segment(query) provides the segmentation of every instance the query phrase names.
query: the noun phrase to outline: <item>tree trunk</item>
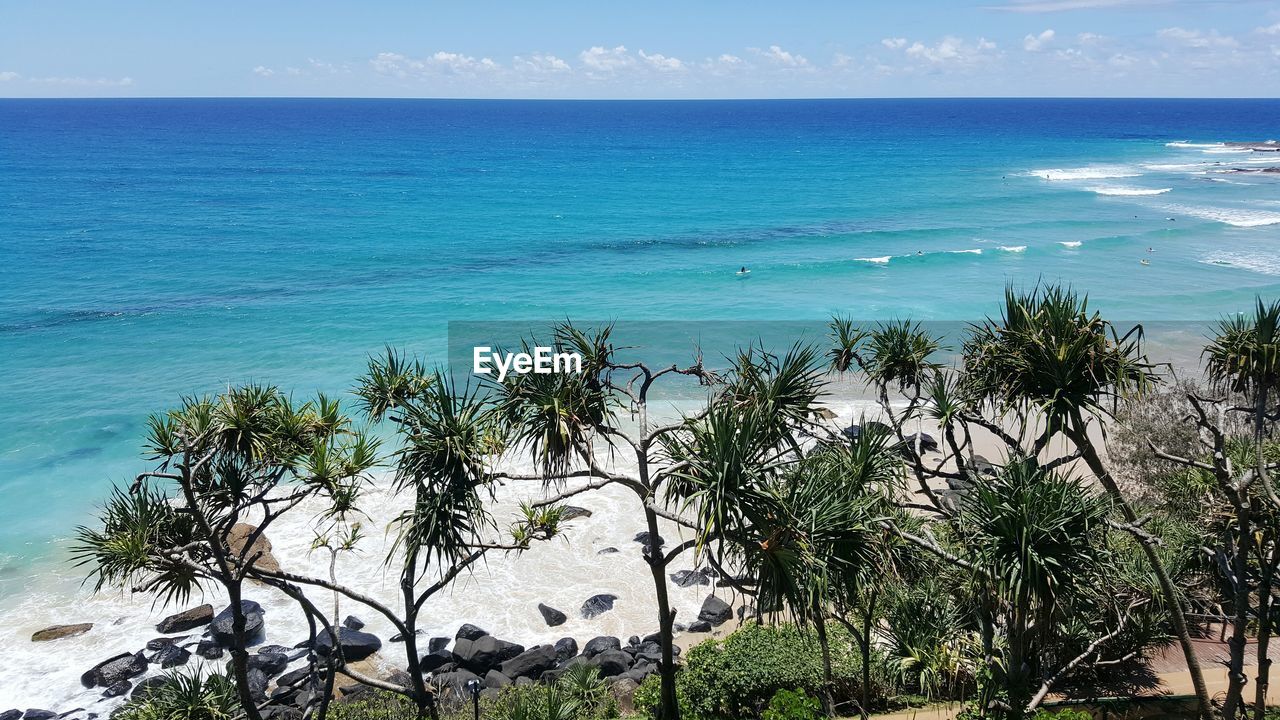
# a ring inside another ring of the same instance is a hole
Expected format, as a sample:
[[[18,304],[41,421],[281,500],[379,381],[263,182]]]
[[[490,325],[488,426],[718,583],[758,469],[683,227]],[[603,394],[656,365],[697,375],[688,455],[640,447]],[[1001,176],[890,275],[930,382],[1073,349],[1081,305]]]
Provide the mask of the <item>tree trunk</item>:
[[[1198,703],[1198,709],[1201,720],[1213,720],[1212,704],[1188,629],[1180,598],[1150,539],[1139,535],[1135,535],[1157,579],[1177,637],[1182,650]],[[1067,434],[1081,452],[1086,463],[1112,499],[1121,510],[1126,522],[1131,524],[1137,522],[1137,515],[1124,497],[1114,479],[1106,468],[1092,442],[1087,436],[1087,429],[1080,416],[1076,415],[1073,419],[1075,427]]]
[[[246,619],[241,605],[242,599],[241,584],[238,580],[227,584],[228,596],[232,613],[233,646],[230,651],[233,671],[240,700],[248,720],[261,720],[261,716],[249,685],[248,670],[248,660],[246,628]]]
[[[405,611],[404,624],[404,640],[408,674],[411,679],[414,698],[419,718],[428,717],[432,720],[439,720],[439,712],[433,691],[427,687],[421,671],[421,663],[417,647],[417,625],[418,607],[416,602],[417,552],[411,550],[406,554],[404,569],[401,576],[401,588]]]
[[[657,515],[646,508],[645,515],[649,534],[648,559],[654,584],[659,616],[659,629],[662,659],[659,670],[661,683],[661,700],[657,716],[658,720],[679,720],[680,712],[676,690],[675,675],[676,671],[673,648],[674,640],[674,615],[670,609],[664,557],[659,541]]]
[[[1236,506],[1237,538],[1232,572],[1236,576],[1233,597],[1233,629],[1229,640],[1228,687],[1222,712],[1226,720],[1236,720],[1238,714],[1242,717],[1245,713],[1243,694],[1247,678],[1244,668],[1244,657],[1247,644],[1246,634],[1251,594],[1248,581],[1249,562],[1253,543],[1249,503],[1249,497],[1237,498]]]
[[[834,703],[832,694],[834,683],[832,663],[829,641],[826,629],[826,620],[823,608],[814,607],[815,626],[820,646],[824,675],[824,683],[820,698],[825,713],[829,716],[834,717]]]
[[[869,715],[871,667],[871,656],[870,647],[872,627],[874,620],[878,594],[873,589],[869,596],[863,620],[859,645],[862,656],[860,697],[861,711],[861,717],[865,720]]]
[[[1270,542],[1271,552],[1263,562],[1262,575],[1259,587],[1259,631],[1257,641],[1257,673],[1255,692],[1254,720],[1264,720],[1271,662],[1269,655],[1269,644],[1272,632],[1271,614],[1272,610],[1271,596],[1275,572],[1280,561],[1280,544],[1274,536]],[[1264,537],[1263,548],[1268,543]]]

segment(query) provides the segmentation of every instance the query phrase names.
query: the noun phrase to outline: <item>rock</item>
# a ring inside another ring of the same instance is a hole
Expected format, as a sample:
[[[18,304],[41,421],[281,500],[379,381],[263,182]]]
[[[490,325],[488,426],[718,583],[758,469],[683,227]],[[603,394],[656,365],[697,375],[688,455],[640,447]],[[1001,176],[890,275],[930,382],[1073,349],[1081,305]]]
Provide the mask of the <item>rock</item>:
[[[168,637],[154,638],[146,642],[145,649],[151,651],[158,651],[167,646],[173,646],[190,636],[180,636],[178,637]]]
[[[210,632],[214,640],[224,647],[230,647],[234,644],[233,621],[233,608],[229,606],[224,609],[211,621]],[[260,635],[264,627],[263,610],[257,602],[250,600],[241,600],[240,606],[245,618],[245,635],[250,641]]]
[[[514,685],[518,687],[523,687],[532,685],[536,682],[534,679],[527,677],[523,677],[514,679]]]
[[[579,613],[583,619],[591,619],[600,615],[613,609],[614,603],[619,597],[612,594],[598,594],[585,601]]]
[[[932,436],[926,433],[920,433],[916,434],[905,436],[907,446],[914,450],[918,439],[921,452],[936,452],[939,447],[937,440]]]
[[[281,675],[276,681],[277,687],[292,687],[297,685],[307,679],[311,676],[311,668],[308,666],[299,668]]]
[[[144,698],[147,693],[166,685],[171,682],[171,678],[166,675],[157,675],[140,680],[135,686],[130,695],[131,700]]]
[[[266,699],[266,690],[269,683],[269,678],[259,669],[251,667],[248,671],[247,676],[250,693],[253,698],[259,702]]]
[[[439,649],[421,657],[420,660],[420,671],[423,673],[430,673],[435,671],[446,665],[454,663],[454,655],[446,649]]]
[[[16,709],[11,709],[1,712],[0,713],[0,720],[18,720],[23,716],[23,711]]]
[[[455,640],[453,655],[461,666],[478,675],[496,668],[504,662],[517,656],[526,650],[523,646],[498,639],[486,634],[475,641]]]
[[[108,698],[120,697],[128,693],[132,689],[133,685],[129,680],[121,680],[106,688],[101,697]]]
[[[342,626],[338,631],[338,640],[344,660],[351,662],[362,660],[377,652],[382,646],[381,640],[374,635]],[[321,655],[328,655],[332,650],[333,646],[331,634],[326,631],[317,635],[315,645],[316,652]]]
[[[568,521],[582,517],[591,517],[593,513],[588,509],[576,506],[567,505],[562,507],[561,521]]]
[[[656,632],[645,636],[641,640],[642,644],[651,642],[656,643],[661,643],[661,632]]]
[[[635,647],[639,645],[641,641],[640,637],[637,635],[633,635],[628,638],[627,645],[630,647]]]
[[[657,642],[645,642],[640,645],[634,654],[638,662],[642,660],[651,663],[660,663],[662,655],[661,650],[661,645]]]
[[[286,655],[278,653],[267,653],[254,655],[248,658],[248,667],[260,670],[269,678],[278,675],[284,671],[287,666],[289,661]]]
[[[468,682],[472,680],[479,680],[479,676],[465,669],[458,670],[438,675],[433,678],[433,684],[441,688],[451,689],[455,693],[461,696],[467,692],[466,687]]]
[[[429,652],[433,652],[447,648],[452,639],[447,637],[434,637],[429,640],[428,647]]]
[[[76,636],[86,633],[94,627],[93,623],[77,623],[79,624],[60,625],[56,625],[45,628],[34,633],[31,638],[32,642],[44,642]]]
[[[342,621],[342,626],[357,631],[361,630],[365,627],[365,623],[355,616],[349,615]]]
[[[499,689],[512,684],[512,679],[503,673],[497,670],[491,670],[483,677],[483,687]]]
[[[535,678],[540,677],[543,672],[556,667],[558,660],[555,647],[550,645],[539,645],[524,652],[502,663],[499,668],[502,674],[509,678],[528,677]]]
[[[545,604],[539,603],[537,607],[548,626],[553,627],[559,626],[567,621],[567,616],[562,612]]]
[[[618,638],[610,636],[598,636],[589,641],[583,646],[582,653],[583,657],[589,659],[604,652],[620,650],[621,644]]]
[[[713,626],[718,626],[731,619],[733,615],[732,609],[729,604],[713,595],[709,595],[705,600],[698,615],[698,619],[709,623]]]
[[[683,588],[698,585],[710,585],[710,579],[702,570],[682,570],[670,575],[671,580],[679,587]]]
[[[554,646],[558,662],[563,662],[578,654],[578,645],[575,639],[570,637],[565,637],[557,641]]]
[[[602,549],[597,552],[598,555],[605,555],[618,553],[620,551],[615,547],[610,546]]]
[[[156,626],[156,631],[165,634],[170,634],[188,631],[209,624],[213,619],[213,607],[209,604],[204,604],[169,616],[160,621]]]
[[[474,641],[490,634],[488,632],[472,624],[463,624],[458,630],[454,639],[464,639]]]
[[[698,620],[690,624],[687,628],[689,632],[698,633],[708,633],[712,631],[712,626],[708,621]]]
[[[186,664],[191,656],[191,651],[173,644],[169,644],[164,646],[150,657],[151,662],[159,664],[163,670]]]
[[[748,605],[739,606],[736,611],[736,615],[739,621],[743,621],[747,616],[754,617],[756,613],[756,609],[754,605]]]
[[[218,659],[222,657],[224,653],[223,648],[213,640],[207,639],[202,639],[197,646],[196,654],[205,659]]]
[[[280,572],[280,565],[272,553],[272,545],[265,535],[259,535],[247,552],[244,553],[244,558],[248,560],[252,559],[252,566],[266,572]],[[254,526],[244,523],[238,523],[231,528],[226,538],[227,546],[233,553],[240,554],[250,536],[258,529]]]
[[[146,671],[148,665],[143,653],[133,654],[126,653],[109,658],[81,676],[82,685],[88,688],[99,687],[109,687],[117,682],[131,678],[141,674]]]
[[[49,720],[57,716],[56,712],[40,709],[28,709],[22,716],[22,720]]]
[[[650,533],[646,531],[638,533],[634,538],[634,541],[646,547],[650,546]],[[659,535],[657,538],[658,545],[661,549],[665,544],[665,539]]]
[[[624,717],[635,714],[634,701],[634,694],[639,685],[639,681],[635,680],[629,671],[609,682],[608,690],[617,702],[618,709]]]
[[[590,663],[598,668],[602,677],[611,677],[619,675],[627,671],[633,662],[630,655],[620,650],[606,650],[591,658]]]

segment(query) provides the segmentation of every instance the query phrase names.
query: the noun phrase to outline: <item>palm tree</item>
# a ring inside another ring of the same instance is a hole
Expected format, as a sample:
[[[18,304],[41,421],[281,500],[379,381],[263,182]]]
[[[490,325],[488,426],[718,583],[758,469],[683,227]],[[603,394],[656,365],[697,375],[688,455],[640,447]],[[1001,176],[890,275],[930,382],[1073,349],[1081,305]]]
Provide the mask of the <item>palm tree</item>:
[[[1068,288],[1050,285],[1023,292],[1007,289],[1002,317],[975,324],[963,347],[964,383],[970,395],[1002,415],[1009,411],[1038,418],[1044,425],[1028,453],[1036,457],[1058,433],[1069,439],[1125,518],[1126,527],[1139,540],[1157,578],[1188,666],[1203,720],[1211,718],[1210,700],[1182,610],[1180,598],[1156,551],[1154,540],[1137,526],[1138,518],[1106,466],[1090,434],[1090,422],[1109,417],[1118,403],[1143,393],[1159,379],[1142,350],[1140,325],[1120,336],[1112,324],[1088,308],[1088,301]]]

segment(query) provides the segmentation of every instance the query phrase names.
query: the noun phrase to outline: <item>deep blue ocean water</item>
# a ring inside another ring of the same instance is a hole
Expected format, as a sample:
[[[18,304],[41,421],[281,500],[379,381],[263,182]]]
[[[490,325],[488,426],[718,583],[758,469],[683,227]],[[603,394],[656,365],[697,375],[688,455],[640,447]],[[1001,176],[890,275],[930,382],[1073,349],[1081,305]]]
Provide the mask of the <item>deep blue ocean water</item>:
[[[1280,176],[1230,170],[1280,166],[1280,154],[1239,152],[1216,143],[1280,138],[1280,100],[923,100],[678,102],[246,100],[0,101],[0,598],[26,587],[110,487],[143,467],[137,447],[145,415],[190,394],[249,379],[279,383],[300,393],[349,389],[369,353],[389,344],[441,358],[448,322],[573,317],[709,321],[820,320],[838,312],[860,318],[972,319],[992,311],[1006,282],[1070,281],[1110,315],[1138,320],[1208,321],[1280,290]]]

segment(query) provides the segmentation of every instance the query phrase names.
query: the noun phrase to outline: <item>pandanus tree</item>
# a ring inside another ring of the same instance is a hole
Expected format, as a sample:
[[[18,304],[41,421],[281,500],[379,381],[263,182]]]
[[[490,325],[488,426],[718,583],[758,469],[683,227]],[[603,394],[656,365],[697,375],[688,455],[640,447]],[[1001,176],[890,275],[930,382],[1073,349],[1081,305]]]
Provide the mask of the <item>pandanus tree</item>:
[[[163,602],[180,602],[208,586],[220,587],[227,595],[232,615],[231,668],[245,714],[252,720],[261,717],[249,682],[248,647],[250,642],[242,600],[245,582],[262,576],[261,545],[258,541],[275,521],[310,499],[341,507],[376,462],[377,443],[355,430],[336,403],[322,396],[313,402],[296,403],[275,387],[248,384],[214,397],[188,398],[170,412],[150,418],[145,455],[159,466],[138,476],[130,488],[114,490],[101,516],[101,528],[79,528],[73,555],[87,567],[99,588],[110,585],[154,595]],[[246,535],[240,534],[244,523],[255,523]]]
[[[690,364],[657,367],[617,357],[610,326],[588,330],[566,323],[554,328],[552,341],[556,352],[574,352],[581,358],[581,373],[513,374],[494,386],[492,398],[501,435],[509,452],[526,454],[534,460],[534,474],[504,473],[506,478],[543,480],[549,492],[532,507],[543,507],[610,485],[624,486],[636,496],[636,513],[643,521],[648,538],[642,553],[652,575],[658,612],[661,692],[658,713],[664,720],[678,718],[673,642],[675,618],[668,595],[667,568],[679,554],[713,538],[742,519],[737,498],[727,504],[706,496],[689,505],[681,500],[695,491],[690,479],[718,477],[723,493],[760,493],[799,451],[798,429],[812,426],[822,375],[814,349],[795,347],[780,357],[757,348],[740,352],[724,375],[711,372],[697,356]],[[648,410],[659,381],[678,378],[693,379],[709,389],[711,400],[704,412],[663,425],[651,422]],[[671,549],[662,547],[659,519],[675,523],[694,536]],[[634,469],[617,470],[619,453]],[[731,580],[735,574],[720,568],[720,575]],[[635,417],[635,424],[619,416]],[[532,338],[525,345],[539,345]]]

